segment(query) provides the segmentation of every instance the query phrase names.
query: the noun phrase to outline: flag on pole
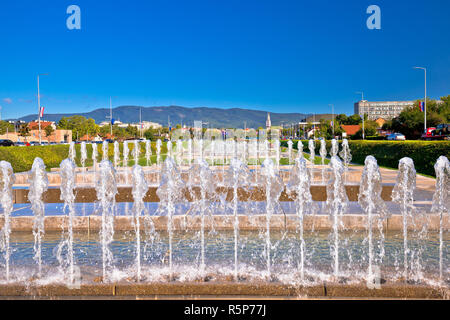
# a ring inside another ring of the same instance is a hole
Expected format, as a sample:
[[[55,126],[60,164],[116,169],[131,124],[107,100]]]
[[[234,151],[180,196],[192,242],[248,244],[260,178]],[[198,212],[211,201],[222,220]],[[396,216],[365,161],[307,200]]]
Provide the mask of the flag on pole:
[[[39,117],[42,118],[44,114],[44,107],[42,106],[40,110]]]
[[[419,102],[419,107],[421,112],[424,112],[424,102],[422,101],[423,102]]]

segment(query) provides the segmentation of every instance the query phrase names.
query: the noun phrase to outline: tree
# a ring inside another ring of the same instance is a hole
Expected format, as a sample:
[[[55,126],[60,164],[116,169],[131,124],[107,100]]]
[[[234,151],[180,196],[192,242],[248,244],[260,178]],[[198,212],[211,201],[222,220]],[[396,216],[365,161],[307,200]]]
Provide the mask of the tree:
[[[28,126],[28,124],[22,124],[20,127],[19,131],[19,135],[25,138],[28,136],[30,136],[30,130]]]
[[[46,137],[50,137],[54,132],[55,131],[51,125],[47,125],[49,126],[45,127],[44,132],[45,130]]]
[[[412,107],[406,108],[400,113],[398,117],[392,119],[391,129],[397,132],[399,132],[405,135],[407,139],[419,139],[424,130],[424,113],[420,110],[419,105],[420,100],[417,100]],[[442,97],[441,98],[442,103],[439,103],[435,100],[427,99],[427,127],[434,127],[441,123],[446,123],[450,122],[450,96]]]
[[[14,132],[14,125],[6,121],[0,121],[0,135],[2,135],[6,133],[7,131],[10,132]]]
[[[364,124],[364,129],[365,137],[378,135],[377,134],[377,132],[378,124],[374,121],[370,120],[366,120]],[[362,127],[358,132],[351,136],[351,139],[362,139]]]
[[[95,124],[95,120],[91,118],[87,119],[83,116],[77,115],[73,115],[75,116],[61,118],[57,125],[58,129],[72,130],[72,134],[74,137],[78,135],[78,136],[82,136],[86,134],[90,135],[94,135],[98,134],[100,130],[99,126]]]

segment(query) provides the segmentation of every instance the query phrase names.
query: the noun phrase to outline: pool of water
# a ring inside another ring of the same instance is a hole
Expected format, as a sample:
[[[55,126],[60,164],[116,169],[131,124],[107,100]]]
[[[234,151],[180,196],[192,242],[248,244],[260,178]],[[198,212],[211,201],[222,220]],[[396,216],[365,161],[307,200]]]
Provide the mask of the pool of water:
[[[205,273],[200,274],[199,269],[201,250],[200,232],[187,230],[173,233],[173,272],[176,281],[191,281],[202,277],[206,274],[213,280],[230,279],[234,270],[234,236],[232,231],[214,231],[205,233]],[[299,280],[300,242],[298,233],[294,231],[272,231],[270,241],[271,280],[289,284],[296,284]],[[422,238],[417,234],[411,234],[408,243],[408,276],[411,281],[431,284],[436,283],[439,272],[439,242],[437,233],[429,232]],[[339,250],[339,271],[342,278],[350,282],[362,282],[367,275],[368,261],[368,247],[366,231],[340,233]],[[332,242],[329,232],[305,232],[305,281],[311,284],[332,280],[333,268],[333,258],[331,254]],[[238,247],[238,269],[242,280],[267,279],[267,262],[265,230],[240,233]],[[167,232],[157,232],[150,234],[142,232],[141,250],[142,282],[168,281],[168,256],[169,244]],[[28,282],[37,280],[37,263],[34,259],[34,235],[30,232],[13,232],[11,235],[10,282]],[[102,275],[102,251],[98,232],[75,232],[74,237],[74,248],[75,264],[80,270],[82,282],[90,282]],[[401,232],[384,233],[384,246],[379,234],[375,233],[375,263],[379,268],[381,278],[394,281],[402,277],[404,268],[403,261],[403,237]],[[112,277],[114,281],[131,280],[136,274],[136,240],[134,232],[129,232],[116,232],[110,248],[114,256]],[[45,233],[42,248],[43,274],[38,280],[41,283],[61,282],[63,278],[56,255],[57,248],[62,239],[62,233]],[[443,258],[444,279],[448,286],[450,279],[449,232],[445,232]],[[0,283],[5,283],[4,258],[0,253]]]

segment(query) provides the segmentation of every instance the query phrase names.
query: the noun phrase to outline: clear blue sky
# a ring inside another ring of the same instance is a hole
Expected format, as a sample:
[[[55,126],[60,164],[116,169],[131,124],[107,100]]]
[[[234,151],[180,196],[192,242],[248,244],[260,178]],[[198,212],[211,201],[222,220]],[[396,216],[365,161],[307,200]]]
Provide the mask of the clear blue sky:
[[[434,99],[450,93],[450,0],[407,1],[355,0],[316,1],[286,0],[192,0],[186,1],[164,0],[110,0],[32,1],[2,1],[0,8],[0,102],[3,120],[37,112],[37,73],[50,73],[41,78],[41,103],[48,113],[69,112],[84,112],[109,105],[109,96],[113,96],[113,105],[178,105],[190,107],[202,106],[226,108],[235,107],[281,112],[325,113],[331,111],[327,104],[335,104],[335,113],[353,114],[353,103],[361,98],[355,91],[364,91],[367,100],[405,100],[421,98],[423,94],[423,72],[411,68],[416,65],[428,67],[428,95]],[[368,30],[366,9],[371,3],[381,7],[381,30]],[[67,30],[67,6],[75,4],[81,8],[81,30]]]

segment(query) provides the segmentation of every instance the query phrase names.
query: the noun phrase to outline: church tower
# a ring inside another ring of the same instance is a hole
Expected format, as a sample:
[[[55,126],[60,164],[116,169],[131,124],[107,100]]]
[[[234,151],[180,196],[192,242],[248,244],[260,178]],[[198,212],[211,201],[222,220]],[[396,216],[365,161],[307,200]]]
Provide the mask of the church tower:
[[[267,116],[266,124],[266,128],[268,131],[271,127],[270,113],[268,113]]]

